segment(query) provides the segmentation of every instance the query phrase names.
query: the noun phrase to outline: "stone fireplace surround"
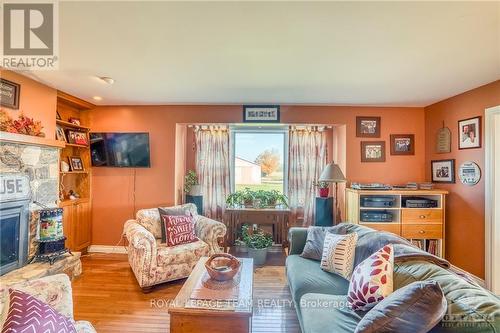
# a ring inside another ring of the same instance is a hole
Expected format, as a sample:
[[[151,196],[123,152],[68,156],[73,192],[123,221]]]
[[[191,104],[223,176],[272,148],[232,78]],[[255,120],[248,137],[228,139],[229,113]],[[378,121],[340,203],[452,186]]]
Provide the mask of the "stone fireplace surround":
[[[49,208],[53,208],[58,207],[59,191],[59,148],[57,147],[18,142],[13,142],[0,140],[0,173],[20,173],[28,176],[32,194],[31,202],[29,206],[29,213],[30,217],[29,226],[29,239],[28,260],[34,257],[37,251],[37,244],[36,240],[39,217],[39,210],[43,208],[33,202],[35,201]],[[15,270],[1,277],[2,283],[10,284],[9,282],[13,283],[33,277],[39,277],[64,272],[71,276],[69,277],[78,276],[81,272],[80,253],[75,253],[74,256],[67,255],[52,266],[47,263],[39,263],[27,265],[21,269]],[[0,136],[4,133],[0,131]]]

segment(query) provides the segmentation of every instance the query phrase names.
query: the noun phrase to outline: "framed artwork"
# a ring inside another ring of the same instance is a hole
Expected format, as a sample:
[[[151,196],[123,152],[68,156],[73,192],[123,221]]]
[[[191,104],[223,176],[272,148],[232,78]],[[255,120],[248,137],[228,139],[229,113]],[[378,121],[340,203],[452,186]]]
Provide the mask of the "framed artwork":
[[[415,143],[414,134],[393,134],[395,135],[390,135],[391,155],[415,155]]]
[[[77,156],[70,156],[69,158],[68,156],[70,167],[71,167],[71,171],[84,171],[84,168],[83,163],[81,158]]]
[[[477,116],[479,117],[475,117],[458,121],[458,135],[459,149],[466,149],[481,148],[481,116]]]
[[[455,183],[455,159],[450,159],[448,160],[435,160],[431,161],[431,166],[432,182],[445,183]]]
[[[280,105],[243,105],[243,122],[248,123],[280,123]]]
[[[356,137],[366,137],[379,138],[381,131],[381,117],[369,117],[361,116],[356,118]]]
[[[361,162],[385,162],[386,158],[385,151],[385,141],[361,141]]]
[[[67,130],[67,142],[71,144],[75,144],[88,146],[89,142],[88,141],[87,133],[86,132],[70,130]]]
[[[57,140],[67,142],[66,136],[64,130],[61,126],[57,125],[56,126],[56,138]]]
[[[0,96],[3,98],[0,98],[0,105],[12,109],[19,109],[20,91],[20,84],[15,83],[11,81],[1,78],[0,81]]]

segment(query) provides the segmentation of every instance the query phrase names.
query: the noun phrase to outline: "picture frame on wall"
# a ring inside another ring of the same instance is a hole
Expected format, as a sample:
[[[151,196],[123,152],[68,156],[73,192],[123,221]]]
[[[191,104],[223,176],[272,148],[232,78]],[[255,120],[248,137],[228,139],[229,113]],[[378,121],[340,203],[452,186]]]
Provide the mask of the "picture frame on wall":
[[[467,149],[481,148],[481,116],[460,120],[458,122],[458,136],[459,148],[460,150]]]
[[[361,141],[361,162],[385,162],[386,160],[385,145],[385,141]]]
[[[414,134],[390,134],[391,155],[415,155],[415,138]]]
[[[280,123],[280,105],[243,105],[243,122],[248,123]]]
[[[431,166],[432,182],[439,183],[455,183],[455,159],[449,159],[445,160],[431,160]]]
[[[12,109],[19,109],[20,97],[20,88],[21,88],[20,84],[1,78],[0,79],[0,105]]]
[[[356,119],[356,136],[361,137],[380,138],[381,134],[381,117],[358,116]]]
[[[84,169],[83,162],[81,158],[77,156],[70,156],[68,157],[71,170],[72,171],[84,171]]]

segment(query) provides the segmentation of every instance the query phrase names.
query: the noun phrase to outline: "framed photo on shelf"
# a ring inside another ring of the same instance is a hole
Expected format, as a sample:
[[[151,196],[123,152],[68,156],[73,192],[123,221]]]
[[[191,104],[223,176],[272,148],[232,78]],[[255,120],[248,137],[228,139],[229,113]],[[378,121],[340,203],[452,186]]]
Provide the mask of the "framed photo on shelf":
[[[451,159],[447,160],[435,160],[431,161],[431,166],[432,182],[445,183],[455,183],[455,159]]]
[[[69,157],[68,157],[71,169],[71,171],[84,171],[84,169],[83,162],[81,158],[77,156],[71,156]]]
[[[80,119],[78,118],[72,117],[70,118],[69,118],[68,122],[73,124],[76,125],[80,126],[81,124]]]
[[[68,143],[73,144],[75,144],[87,146],[89,145],[87,134],[86,132],[71,130],[67,130],[67,137]]]
[[[414,134],[395,134],[391,135],[390,134],[391,155],[415,155],[415,149],[414,145],[415,143]]]
[[[243,105],[243,122],[248,123],[280,123],[280,105]]]
[[[361,141],[361,162],[385,162],[386,158],[385,151],[385,141]]]
[[[58,120],[62,120],[62,118],[58,111],[56,111],[56,119]]]
[[[61,126],[57,125],[56,126],[56,139],[60,141],[67,142],[66,136],[64,130]]]
[[[458,135],[459,149],[472,149],[481,147],[481,116],[475,117],[458,121]]]
[[[356,137],[366,137],[379,138],[381,135],[381,117],[372,117],[360,116],[356,118]]]

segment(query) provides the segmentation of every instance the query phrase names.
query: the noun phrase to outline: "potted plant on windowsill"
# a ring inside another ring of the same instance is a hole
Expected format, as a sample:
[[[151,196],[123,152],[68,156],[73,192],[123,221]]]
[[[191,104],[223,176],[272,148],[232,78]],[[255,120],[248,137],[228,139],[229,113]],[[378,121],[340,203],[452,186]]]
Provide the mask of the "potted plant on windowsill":
[[[273,242],[272,235],[266,233],[260,229],[257,229],[250,233],[246,229],[246,236],[244,237],[244,241],[247,247],[249,256],[254,259],[254,266],[262,266],[265,264],[267,257],[268,249],[272,246]]]

